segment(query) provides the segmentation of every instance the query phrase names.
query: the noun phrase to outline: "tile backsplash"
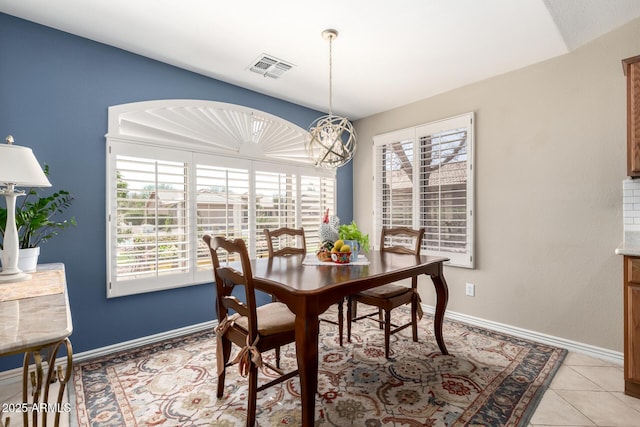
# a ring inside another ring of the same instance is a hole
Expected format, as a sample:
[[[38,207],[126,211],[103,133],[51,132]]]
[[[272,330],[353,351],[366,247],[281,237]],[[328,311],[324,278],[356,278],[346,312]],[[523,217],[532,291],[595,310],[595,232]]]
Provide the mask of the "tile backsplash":
[[[625,179],[623,182],[623,223],[625,238],[625,242],[632,236],[635,241],[636,234],[640,234],[640,179]]]

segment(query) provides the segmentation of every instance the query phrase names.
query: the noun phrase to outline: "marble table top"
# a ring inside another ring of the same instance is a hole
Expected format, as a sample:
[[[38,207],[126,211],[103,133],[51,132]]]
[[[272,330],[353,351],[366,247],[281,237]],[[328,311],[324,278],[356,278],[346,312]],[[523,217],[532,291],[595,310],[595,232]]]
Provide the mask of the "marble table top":
[[[0,302],[0,355],[6,355],[23,352],[26,350],[40,347],[60,341],[71,335],[73,329],[70,309],[69,305],[63,263],[39,265],[37,271],[32,274],[32,279],[19,283],[23,286],[28,284],[33,286],[33,292],[28,293],[21,297]],[[11,283],[6,283],[1,286],[11,286]]]

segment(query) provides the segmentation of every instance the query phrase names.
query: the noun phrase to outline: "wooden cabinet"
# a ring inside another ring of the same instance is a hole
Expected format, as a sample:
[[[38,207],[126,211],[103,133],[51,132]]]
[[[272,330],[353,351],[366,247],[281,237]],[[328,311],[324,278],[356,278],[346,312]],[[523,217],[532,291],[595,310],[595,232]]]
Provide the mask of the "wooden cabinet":
[[[624,256],[624,263],[624,362],[625,394],[640,398],[640,257]]]
[[[624,364],[625,394],[640,398],[640,256],[624,255]],[[627,175],[633,178],[640,178],[640,55],[622,60],[623,69],[627,82]]]
[[[625,59],[622,61],[624,73],[627,79],[627,175],[631,177],[640,177],[640,55],[634,57]]]

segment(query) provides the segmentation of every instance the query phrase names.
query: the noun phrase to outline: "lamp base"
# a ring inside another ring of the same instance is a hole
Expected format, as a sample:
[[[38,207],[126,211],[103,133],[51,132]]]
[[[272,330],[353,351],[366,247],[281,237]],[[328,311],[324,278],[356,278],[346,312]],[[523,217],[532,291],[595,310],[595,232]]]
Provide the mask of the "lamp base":
[[[19,282],[31,279],[31,275],[20,271],[21,272],[15,273],[6,273],[3,271],[1,272],[0,273],[0,283],[4,283]]]

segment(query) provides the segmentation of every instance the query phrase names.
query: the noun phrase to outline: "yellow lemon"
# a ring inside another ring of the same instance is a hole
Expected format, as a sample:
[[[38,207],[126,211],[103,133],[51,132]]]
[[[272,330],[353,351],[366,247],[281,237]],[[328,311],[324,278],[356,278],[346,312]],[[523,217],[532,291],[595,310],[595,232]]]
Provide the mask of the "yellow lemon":
[[[351,249],[349,245],[342,245],[340,249],[340,252],[351,252]]]
[[[344,241],[342,240],[337,240],[334,244],[334,249],[339,250],[340,250],[343,245],[344,245]]]
[[[339,251],[335,245],[331,250],[331,252],[335,253],[338,252],[339,252]]]

